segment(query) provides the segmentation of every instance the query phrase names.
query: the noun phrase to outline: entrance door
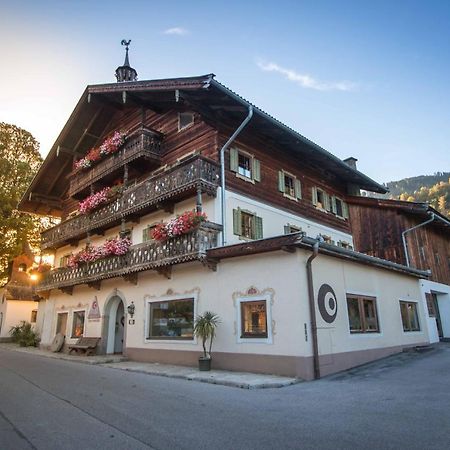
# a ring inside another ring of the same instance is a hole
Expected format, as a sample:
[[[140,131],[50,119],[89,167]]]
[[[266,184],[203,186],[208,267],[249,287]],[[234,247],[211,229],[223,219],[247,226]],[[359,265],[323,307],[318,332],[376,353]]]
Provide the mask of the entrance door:
[[[57,322],[56,333],[57,335],[59,333],[66,337],[67,327],[68,313],[66,312],[64,313],[59,313],[57,316]]]
[[[123,302],[120,302],[117,308],[116,319],[115,329],[114,346],[114,353],[122,353],[123,351],[124,325],[125,318],[124,313],[124,307]]]

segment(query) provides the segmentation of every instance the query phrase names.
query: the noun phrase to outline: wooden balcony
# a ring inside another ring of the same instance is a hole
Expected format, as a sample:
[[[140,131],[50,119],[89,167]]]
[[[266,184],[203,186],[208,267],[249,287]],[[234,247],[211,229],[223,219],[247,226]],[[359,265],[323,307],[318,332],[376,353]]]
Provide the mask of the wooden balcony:
[[[43,232],[41,245],[43,249],[60,247],[67,244],[76,242],[87,236],[87,232],[100,233],[104,230],[120,224],[122,219],[135,219],[154,210],[193,196],[198,190],[209,195],[215,195],[219,182],[219,167],[217,163],[209,159],[197,155],[189,158],[125,190],[121,196],[105,206],[101,207],[86,215],[79,215]]]
[[[218,234],[221,230],[221,226],[210,222],[204,222],[196,229],[186,234],[171,238],[161,244],[153,241],[132,246],[126,255],[110,257],[93,262],[83,264],[74,269],[68,268],[60,268],[47,273],[45,277],[36,287],[36,291],[48,291],[52,289],[60,289],[71,294],[74,285],[86,284],[99,289],[101,280],[118,277],[123,277],[129,281],[137,282],[137,272],[154,269],[169,277],[171,265],[197,260],[207,263],[210,267],[215,268],[214,263],[206,261],[206,253],[208,249],[216,247],[218,242]]]
[[[118,152],[102,160],[89,169],[75,172],[70,175],[70,181],[68,195],[72,197],[77,196],[79,197],[88,195],[91,185],[106,178],[106,182],[110,181],[118,175],[118,171],[122,170],[125,164],[131,164],[134,162],[141,167],[145,167],[152,170],[160,166],[161,144],[162,137],[159,133],[143,128],[141,128],[127,138],[126,142]]]

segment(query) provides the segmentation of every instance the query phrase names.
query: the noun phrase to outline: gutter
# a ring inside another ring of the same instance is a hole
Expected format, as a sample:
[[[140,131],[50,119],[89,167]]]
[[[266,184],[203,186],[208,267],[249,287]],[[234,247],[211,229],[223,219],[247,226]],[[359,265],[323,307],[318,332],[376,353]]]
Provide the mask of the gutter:
[[[407,233],[419,228],[420,228],[434,221],[436,217],[435,213],[431,213],[431,218],[424,222],[408,229],[404,230],[402,233],[402,239],[406,260],[406,264],[409,268],[410,266],[410,261],[409,257],[407,244],[406,239],[406,237],[405,237]]]
[[[244,120],[231,136],[220,150],[220,159],[221,181],[221,208],[222,230],[222,246],[226,244],[226,219],[225,204],[226,200],[225,195],[225,189],[226,185],[225,180],[225,157],[224,157],[226,149],[230,146],[251,119],[253,115],[253,106],[248,104],[248,114]]]
[[[313,253],[308,259],[306,265],[307,274],[308,292],[309,306],[310,310],[311,324],[312,344],[313,350],[313,359],[314,379],[320,379],[320,369],[319,354],[318,345],[317,326],[316,313],[314,293],[313,278],[312,269],[312,261],[318,256],[319,250],[319,240],[315,240],[315,241],[312,247]]]

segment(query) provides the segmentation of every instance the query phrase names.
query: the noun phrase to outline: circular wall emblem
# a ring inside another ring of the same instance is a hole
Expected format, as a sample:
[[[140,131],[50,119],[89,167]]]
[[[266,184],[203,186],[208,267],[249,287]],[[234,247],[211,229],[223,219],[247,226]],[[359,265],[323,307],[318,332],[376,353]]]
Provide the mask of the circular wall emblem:
[[[331,287],[327,284],[323,284],[319,289],[318,298],[318,305],[320,313],[324,321],[328,323],[332,323],[336,319],[337,311],[337,301],[335,293]]]

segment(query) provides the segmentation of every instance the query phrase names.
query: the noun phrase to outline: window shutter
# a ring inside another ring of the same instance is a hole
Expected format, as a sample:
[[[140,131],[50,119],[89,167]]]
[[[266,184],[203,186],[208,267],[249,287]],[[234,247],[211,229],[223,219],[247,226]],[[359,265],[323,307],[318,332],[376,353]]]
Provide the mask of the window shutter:
[[[284,228],[284,234],[286,235],[291,233],[290,228],[290,226],[289,225],[285,225]]]
[[[302,195],[301,190],[301,184],[300,180],[296,179],[295,180],[295,196],[297,199],[301,199]]]
[[[331,209],[331,207],[330,196],[326,193],[324,193],[324,209],[328,211],[332,210]]]
[[[317,206],[318,201],[317,198],[317,189],[316,187],[312,187],[312,201],[313,205]]]
[[[255,239],[262,239],[263,237],[263,221],[261,217],[255,216],[254,217],[254,235]]]
[[[238,150],[235,148],[231,148],[230,151],[230,170],[234,172],[237,172],[238,170]]]
[[[284,172],[283,171],[279,171],[278,174],[278,190],[283,193],[285,192],[284,176]]]
[[[240,236],[242,233],[242,229],[241,212],[239,208],[235,209],[233,209],[233,233]]]
[[[346,219],[350,218],[349,217],[348,205],[343,200],[342,205],[343,217]]]
[[[331,198],[331,211],[336,214],[337,212],[336,201],[336,197],[333,195]]]
[[[254,181],[260,182],[261,180],[260,166],[260,162],[258,159],[254,158],[253,158],[252,162],[253,168],[253,177]]]

